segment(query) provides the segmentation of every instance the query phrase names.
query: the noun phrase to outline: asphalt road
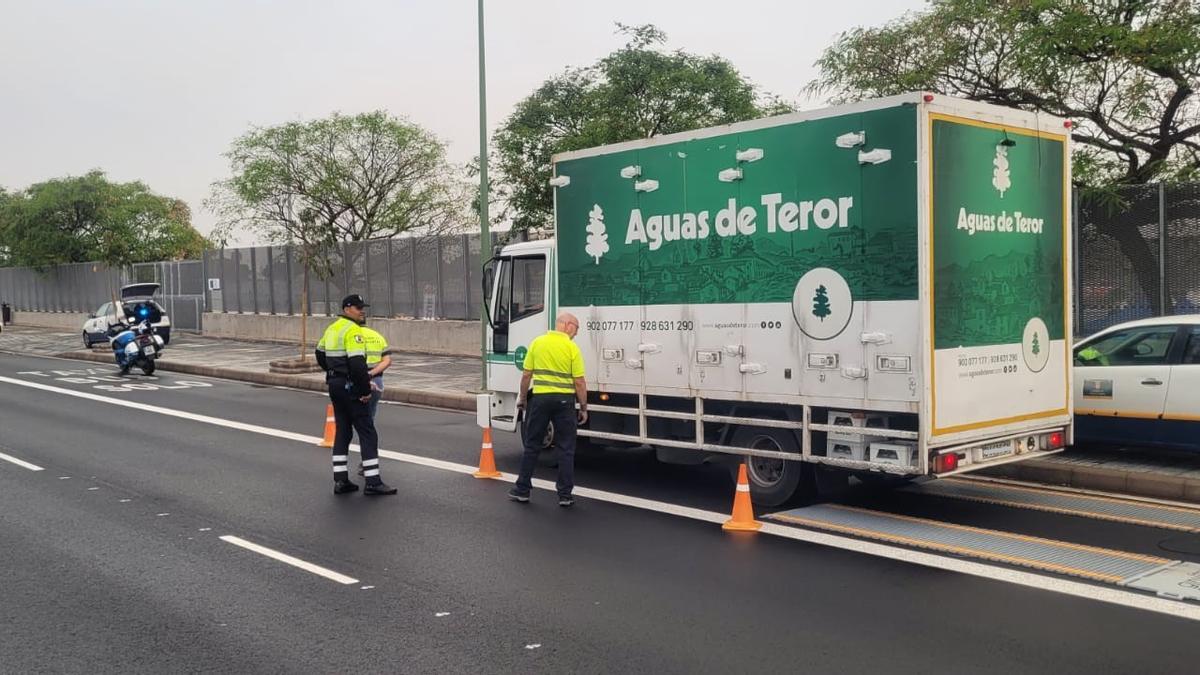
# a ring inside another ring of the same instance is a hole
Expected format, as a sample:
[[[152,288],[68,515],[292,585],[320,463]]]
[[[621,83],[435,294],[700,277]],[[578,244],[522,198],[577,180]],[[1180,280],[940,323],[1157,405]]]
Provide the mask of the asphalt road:
[[[401,490],[397,497],[333,496],[327,451],[287,434],[320,435],[326,401],[313,394],[174,375],[109,381],[113,369],[87,364],[0,354],[0,377],[52,388],[40,389],[0,380],[0,453],[45,470],[0,460],[0,671],[9,672],[905,672],[1192,672],[1200,655],[1195,620],[766,535],[729,535],[709,522],[582,497],[573,510],[558,509],[549,492],[538,491],[528,507],[506,501],[506,482],[477,480],[441,467],[384,460],[383,477]],[[903,494],[850,493],[843,499],[875,508],[1156,555],[1179,533]],[[720,466],[664,467],[644,451],[607,451],[579,458],[579,485],[709,511],[727,511],[733,486]],[[426,458],[472,465],[478,458],[479,431],[470,415],[388,405],[380,411],[382,447]],[[224,535],[239,538],[355,579],[346,585],[226,542]],[[209,417],[191,419],[64,394],[59,389]],[[514,471],[520,455],[514,437],[496,437],[499,468]],[[238,424],[281,430],[275,435],[247,430]]]

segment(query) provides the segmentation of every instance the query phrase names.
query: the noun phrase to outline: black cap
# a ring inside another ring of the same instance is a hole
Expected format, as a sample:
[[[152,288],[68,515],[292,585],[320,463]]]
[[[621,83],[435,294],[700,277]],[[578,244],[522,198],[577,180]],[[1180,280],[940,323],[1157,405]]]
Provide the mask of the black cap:
[[[342,308],[353,307],[361,309],[369,306],[359,294],[352,294],[345,297],[342,302]]]

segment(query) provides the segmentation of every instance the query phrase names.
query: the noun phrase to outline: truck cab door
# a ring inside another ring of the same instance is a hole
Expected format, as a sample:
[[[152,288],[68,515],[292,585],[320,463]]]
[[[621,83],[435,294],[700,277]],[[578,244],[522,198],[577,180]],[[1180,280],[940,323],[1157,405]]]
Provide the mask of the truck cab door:
[[[516,401],[527,349],[532,340],[552,328],[553,319],[547,305],[548,292],[547,253],[504,256],[493,260],[489,268],[492,279],[491,294],[486,298],[489,315],[487,362],[489,387],[497,396],[492,412],[492,426],[502,430],[513,431],[516,427]]]

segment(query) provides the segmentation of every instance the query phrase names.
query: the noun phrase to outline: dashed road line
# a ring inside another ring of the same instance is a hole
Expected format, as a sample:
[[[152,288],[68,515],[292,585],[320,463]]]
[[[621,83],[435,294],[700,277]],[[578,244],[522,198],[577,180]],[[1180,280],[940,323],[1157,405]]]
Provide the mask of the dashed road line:
[[[269,548],[254,543],[232,535],[218,537],[223,541],[246,549],[267,557],[344,585],[357,584],[359,580]]]
[[[44,471],[43,467],[31,463],[4,453],[0,453],[0,459],[32,471]]]

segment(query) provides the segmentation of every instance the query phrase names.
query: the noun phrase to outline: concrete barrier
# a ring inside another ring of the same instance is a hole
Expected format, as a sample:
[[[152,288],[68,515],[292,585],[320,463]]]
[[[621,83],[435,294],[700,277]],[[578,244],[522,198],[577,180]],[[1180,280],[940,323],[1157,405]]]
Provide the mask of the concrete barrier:
[[[385,336],[392,348],[400,351],[459,356],[478,356],[480,349],[480,322],[444,320],[431,321],[371,318],[368,324]],[[294,343],[300,338],[301,317],[288,315],[268,315],[225,313],[204,313],[203,318],[203,335],[211,337]],[[315,344],[331,321],[330,317],[308,317],[308,336],[310,344]]]
[[[13,325],[20,326],[28,326],[48,328],[81,334],[84,322],[90,317],[87,313],[69,312],[31,312],[14,310],[12,315]]]

